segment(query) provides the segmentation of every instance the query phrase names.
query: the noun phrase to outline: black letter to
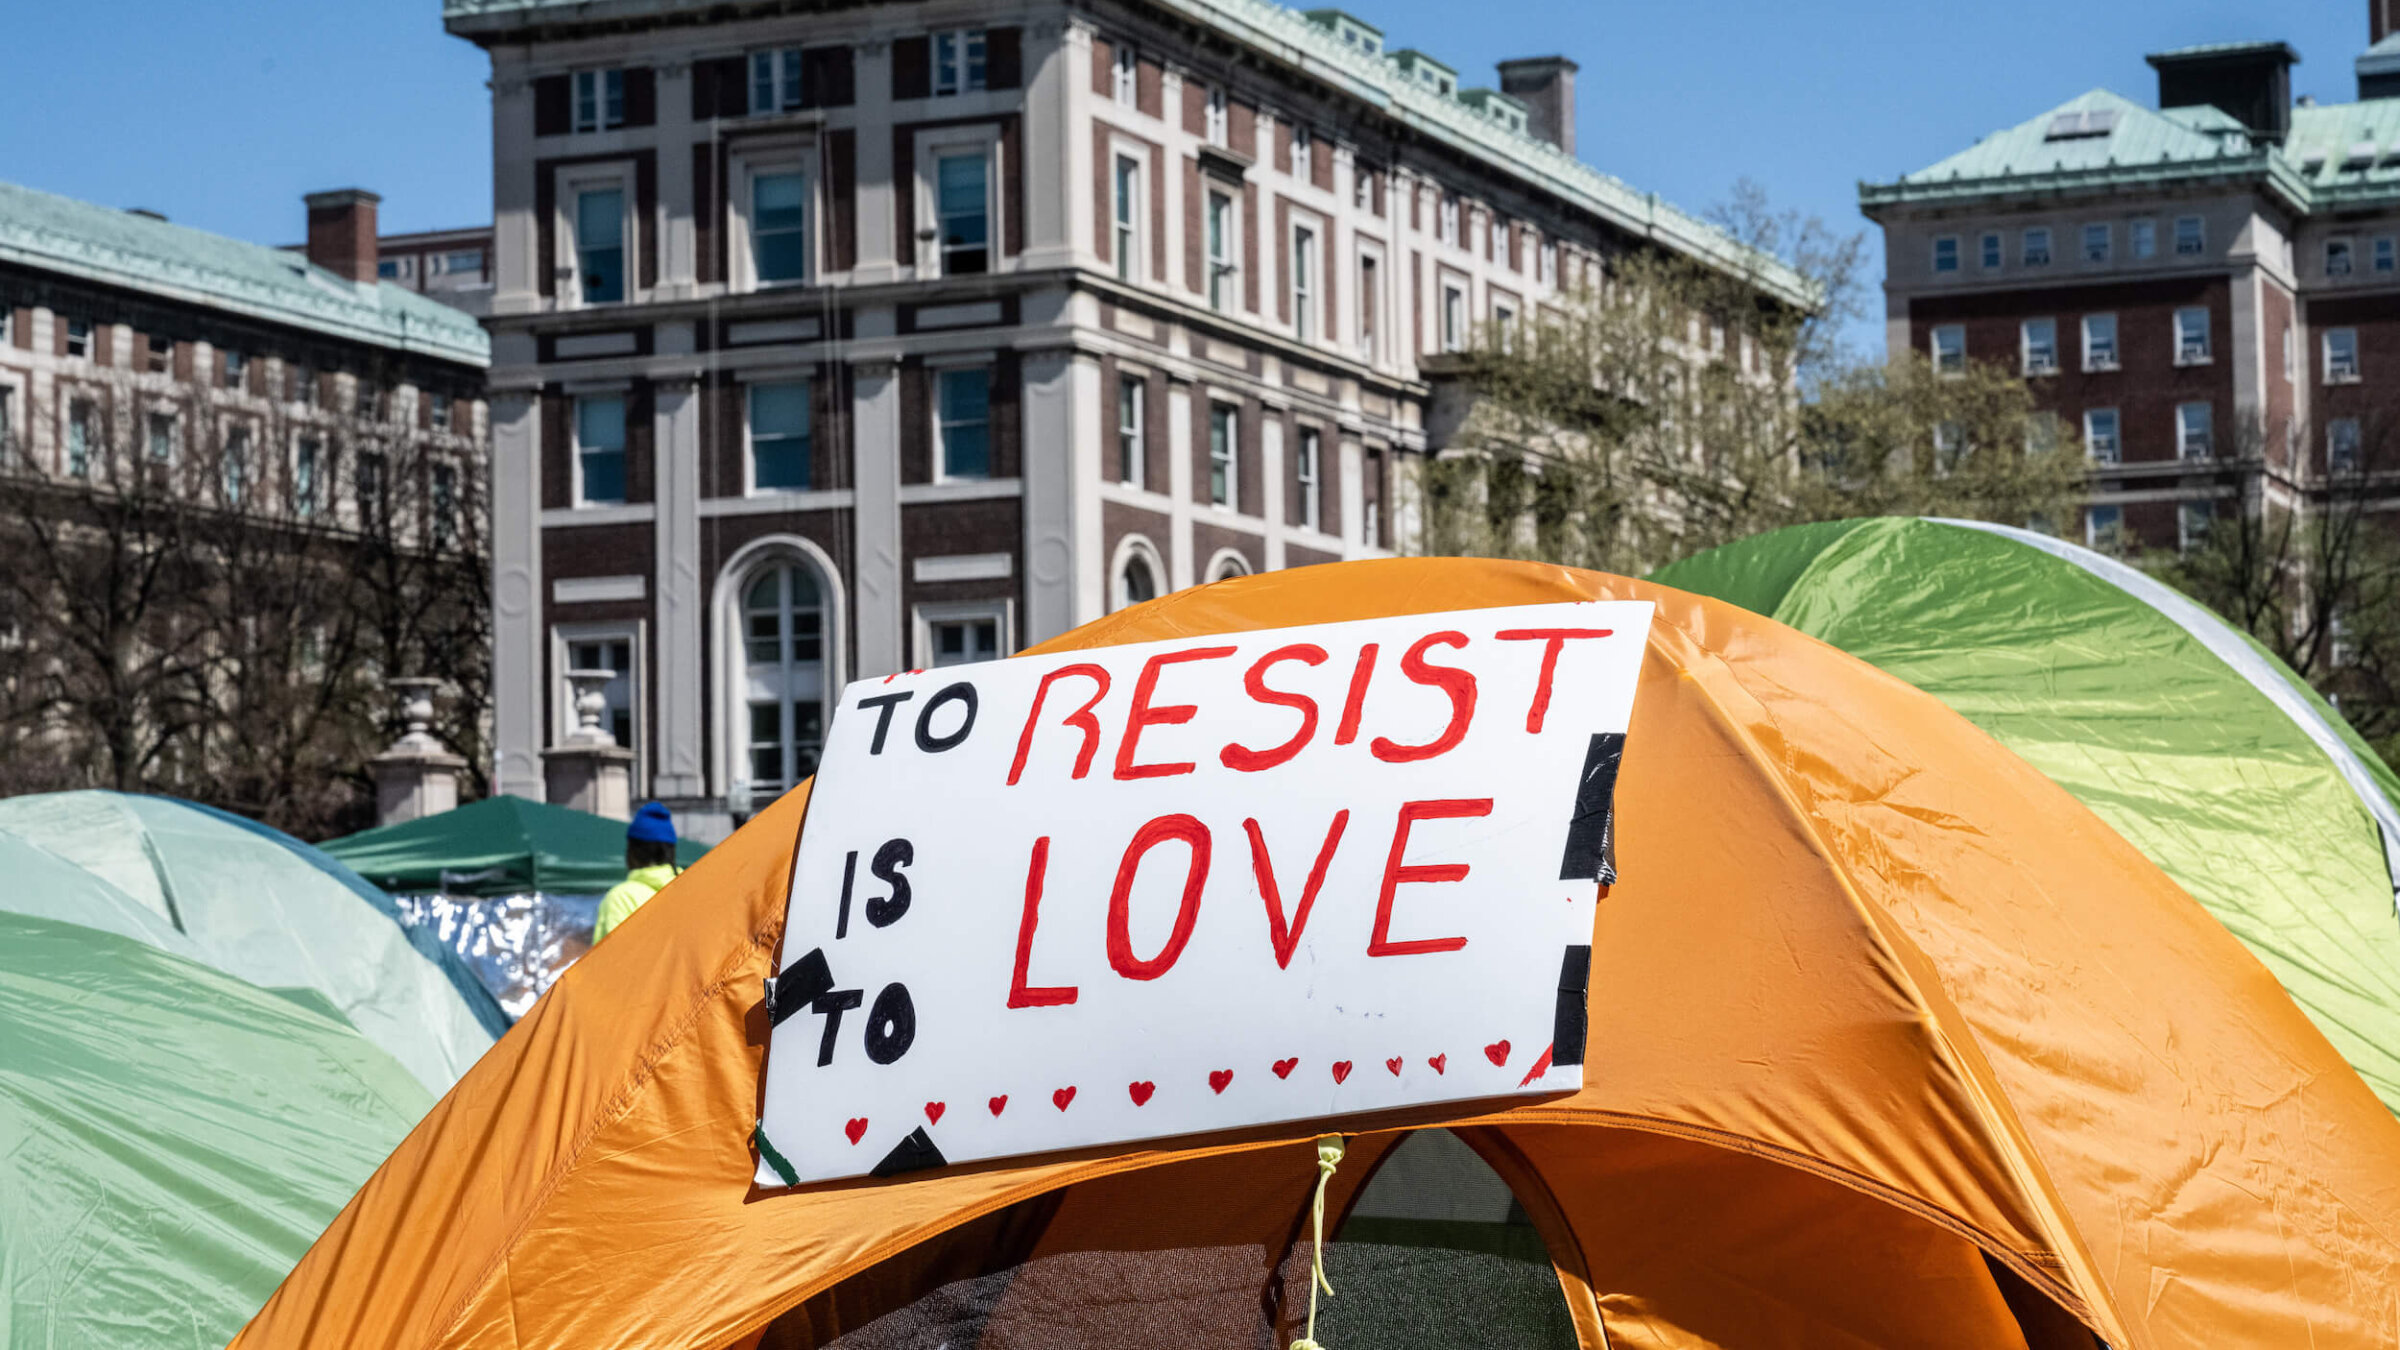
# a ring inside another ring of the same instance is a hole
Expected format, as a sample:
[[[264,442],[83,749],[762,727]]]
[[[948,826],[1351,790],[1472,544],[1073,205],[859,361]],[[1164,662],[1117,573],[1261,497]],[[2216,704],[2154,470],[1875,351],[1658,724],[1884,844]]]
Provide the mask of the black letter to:
[[[907,838],[897,838],[886,842],[877,852],[871,864],[872,874],[888,883],[893,889],[889,897],[869,897],[865,903],[865,916],[877,928],[887,927],[905,914],[912,901],[912,891],[908,879],[898,869],[913,864],[913,844]]]

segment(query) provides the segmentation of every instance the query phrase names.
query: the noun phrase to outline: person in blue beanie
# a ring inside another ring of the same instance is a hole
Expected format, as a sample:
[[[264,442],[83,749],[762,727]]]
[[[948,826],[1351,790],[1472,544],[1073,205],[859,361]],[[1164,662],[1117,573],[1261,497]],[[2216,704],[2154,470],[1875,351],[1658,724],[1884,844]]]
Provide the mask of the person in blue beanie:
[[[675,861],[677,837],[671,814],[663,805],[652,801],[637,810],[628,826],[626,854],[627,878],[607,892],[599,908],[592,939],[595,945],[681,872]]]

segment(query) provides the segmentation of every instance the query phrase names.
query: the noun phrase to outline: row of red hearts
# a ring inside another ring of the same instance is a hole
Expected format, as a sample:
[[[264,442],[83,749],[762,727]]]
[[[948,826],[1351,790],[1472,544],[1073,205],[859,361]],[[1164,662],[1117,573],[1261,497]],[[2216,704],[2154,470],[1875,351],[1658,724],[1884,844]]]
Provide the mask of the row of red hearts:
[[[1128,1083],[1128,1095],[1136,1108],[1145,1105],[1155,1092],[1155,1083],[1147,1080]],[[1484,1047],[1484,1054],[1494,1066],[1505,1066],[1511,1051],[1511,1043],[1504,1039]],[[1213,1093],[1222,1094],[1235,1076],[1229,1068],[1211,1071],[1208,1080]],[[1056,1109],[1063,1112],[1072,1104],[1078,1088],[1069,1086],[1056,1089],[1051,1096]],[[868,1118],[862,1117],[846,1120],[845,1133],[854,1146],[866,1132]],[[1346,1081],[1353,1069],[1353,1061],[1344,1060],[1331,1063],[1330,1072],[1337,1085]],[[1279,1079],[1288,1078],[1300,1060],[1295,1057],[1275,1061],[1270,1068]],[[938,1124],[947,1108],[945,1101],[926,1102],[925,1113],[929,1123]],[[1000,1116],[1010,1100],[1006,1093],[988,1099],[987,1106],[992,1116]],[[1446,1073],[1447,1053],[1427,1058],[1426,1063],[1438,1075]],[[1401,1074],[1405,1059],[1397,1056],[1384,1060],[1385,1067],[1394,1076]]]

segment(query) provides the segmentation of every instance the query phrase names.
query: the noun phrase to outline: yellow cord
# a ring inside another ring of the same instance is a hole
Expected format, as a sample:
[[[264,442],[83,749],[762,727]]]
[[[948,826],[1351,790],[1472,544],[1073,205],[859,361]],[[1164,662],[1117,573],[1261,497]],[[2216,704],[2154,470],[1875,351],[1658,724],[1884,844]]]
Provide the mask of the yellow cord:
[[[1344,1140],[1339,1136],[1324,1136],[1317,1141],[1317,1165],[1319,1174],[1313,1205],[1312,1220],[1314,1239],[1312,1250],[1312,1277],[1306,1333],[1303,1338],[1294,1342],[1290,1350],[1325,1350],[1314,1338],[1318,1290],[1330,1297],[1334,1292],[1325,1274],[1323,1221],[1326,1189],[1345,1153]]]

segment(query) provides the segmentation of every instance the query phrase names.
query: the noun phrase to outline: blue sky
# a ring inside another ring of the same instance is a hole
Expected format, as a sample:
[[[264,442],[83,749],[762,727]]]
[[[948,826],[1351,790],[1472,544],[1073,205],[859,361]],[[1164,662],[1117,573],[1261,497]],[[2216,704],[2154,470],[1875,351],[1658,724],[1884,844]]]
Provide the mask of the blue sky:
[[[1685,0],[1472,0],[1473,23],[1461,28],[1459,0],[1342,0],[1399,45],[1427,48],[1479,83],[1498,59],[1563,51],[1579,62],[1579,150],[1593,164],[1695,211],[1717,202],[1744,176],[1762,183],[1773,201],[1856,230],[1855,182],[1908,172],[2098,84],[2147,103],[2156,91],[2144,52],[2200,42],[2280,37],[2302,52],[2294,89],[2331,102],[2355,95],[2350,61],[2366,44],[2366,0],[2021,0],[2009,6],[1867,0]],[[490,178],[484,59],[478,49],[442,34],[435,0],[252,0],[230,7],[179,0],[86,0],[77,4],[20,5],[10,19],[7,80],[0,80],[0,178],[117,206],[148,206],[184,223],[273,244],[301,237],[303,192],[353,184],[382,192],[386,230],[428,229],[489,219]]]

